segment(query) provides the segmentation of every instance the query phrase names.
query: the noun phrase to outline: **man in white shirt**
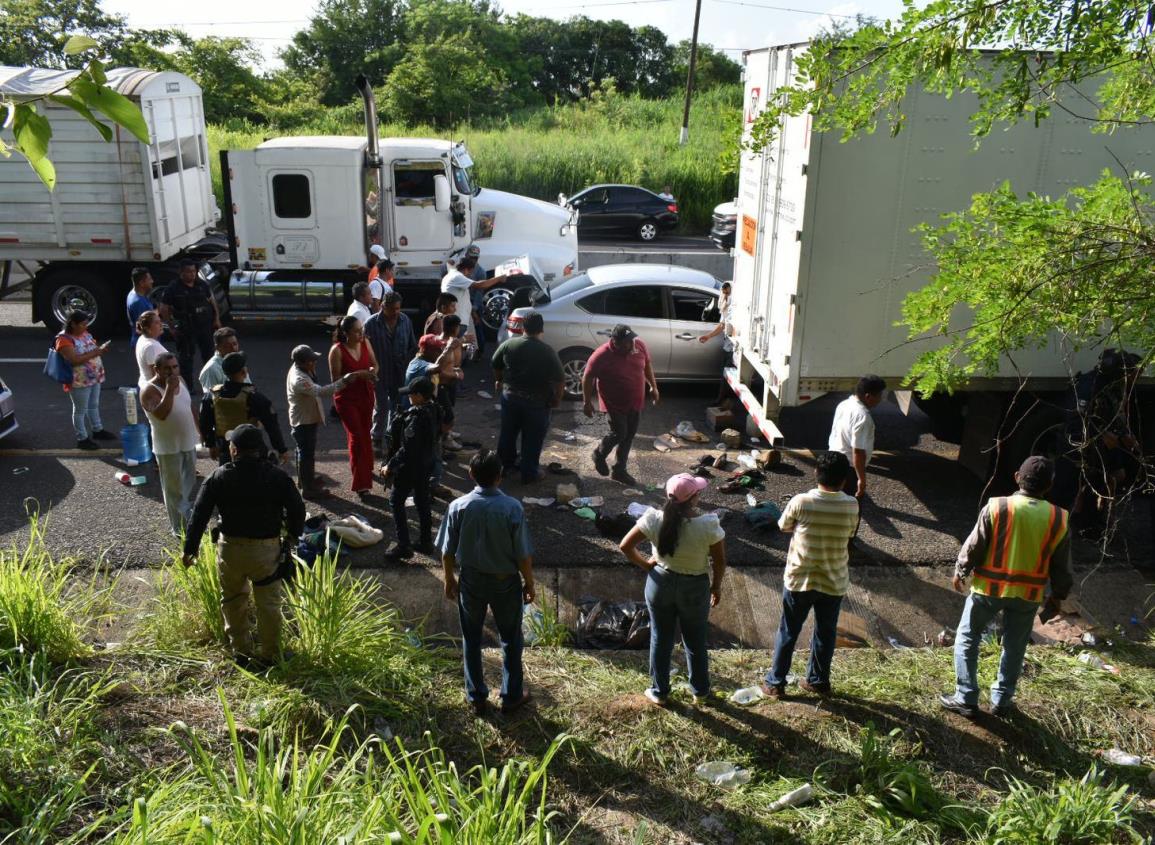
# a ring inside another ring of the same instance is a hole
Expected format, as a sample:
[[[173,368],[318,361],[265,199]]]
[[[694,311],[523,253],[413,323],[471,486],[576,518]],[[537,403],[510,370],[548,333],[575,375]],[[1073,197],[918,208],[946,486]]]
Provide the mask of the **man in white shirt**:
[[[377,262],[369,276],[368,283],[372,300],[371,309],[374,313],[379,309],[384,300],[386,294],[393,290],[395,285],[394,263],[387,257]]]
[[[182,381],[176,356],[166,351],[157,356],[153,365],[154,375],[144,388],[140,400],[150,425],[164,501],[173,536],[179,537],[191,513],[194,489],[196,484],[196,447],[201,438],[189,391]]]
[[[512,274],[502,275],[476,281],[472,278],[477,266],[477,258],[468,255],[460,260],[455,268],[449,270],[442,280],[440,289],[442,293],[454,294],[458,302],[456,313],[463,321],[460,337],[467,338],[474,328],[471,324],[472,306],[470,296],[471,290],[485,290],[506,281]]]
[[[240,352],[239,339],[234,329],[226,326],[215,331],[213,335],[215,354],[205,364],[199,374],[199,381],[205,394],[210,394],[213,388],[224,384],[228,379],[223,370],[223,358],[231,353]],[[250,383],[250,379],[246,376],[246,383]]]
[[[356,282],[352,288],[352,301],[347,311],[347,315],[356,317],[364,324],[372,314],[371,304],[372,298],[369,284],[365,282]]]
[[[854,471],[847,484],[847,493],[853,489],[856,498],[861,499],[866,491],[866,469],[874,449],[875,425],[870,410],[878,405],[885,396],[886,385],[884,380],[876,375],[865,375],[859,379],[854,394],[837,406],[828,442],[828,450],[840,452],[847,456]],[[857,481],[852,488],[851,481]]]

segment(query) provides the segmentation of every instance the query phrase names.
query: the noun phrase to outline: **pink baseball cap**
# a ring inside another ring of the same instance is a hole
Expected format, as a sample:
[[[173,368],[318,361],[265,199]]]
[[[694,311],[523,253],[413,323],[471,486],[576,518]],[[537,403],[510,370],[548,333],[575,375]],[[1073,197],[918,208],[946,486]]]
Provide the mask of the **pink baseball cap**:
[[[665,489],[668,496],[679,502],[684,502],[688,500],[694,495],[704,490],[709,484],[707,479],[686,473],[680,473],[668,479]]]

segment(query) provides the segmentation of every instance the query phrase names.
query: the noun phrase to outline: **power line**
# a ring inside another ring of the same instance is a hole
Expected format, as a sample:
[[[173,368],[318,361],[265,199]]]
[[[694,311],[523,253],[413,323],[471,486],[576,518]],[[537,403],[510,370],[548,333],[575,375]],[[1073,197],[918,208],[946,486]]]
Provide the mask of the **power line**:
[[[787,7],[748,2],[741,0],[712,0],[712,2],[770,10],[813,15],[825,17],[836,17],[850,19],[854,19],[858,15],[853,15]]]

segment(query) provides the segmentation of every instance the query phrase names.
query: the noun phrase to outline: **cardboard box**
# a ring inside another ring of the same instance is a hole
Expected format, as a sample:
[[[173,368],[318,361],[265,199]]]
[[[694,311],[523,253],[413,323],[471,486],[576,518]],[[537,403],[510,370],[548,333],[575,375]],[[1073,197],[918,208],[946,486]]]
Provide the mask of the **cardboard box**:
[[[720,432],[727,428],[733,427],[734,420],[734,416],[732,412],[718,407],[709,407],[706,411],[706,415],[707,427],[714,432]]]

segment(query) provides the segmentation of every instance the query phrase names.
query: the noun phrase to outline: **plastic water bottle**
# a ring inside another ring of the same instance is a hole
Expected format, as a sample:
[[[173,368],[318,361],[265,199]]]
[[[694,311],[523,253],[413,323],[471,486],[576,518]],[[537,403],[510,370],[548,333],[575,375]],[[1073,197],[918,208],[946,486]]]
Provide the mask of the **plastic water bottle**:
[[[751,778],[750,771],[738,767],[732,763],[724,761],[714,761],[699,765],[695,770],[695,776],[704,781],[723,788],[732,789],[749,782]]]
[[[787,793],[771,803],[768,807],[769,812],[773,813],[791,807],[798,806],[811,800],[813,796],[813,789],[812,785],[808,783]]]
[[[114,473],[114,478],[123,485],[130,485],[132,481],[132,476],[128,473],[122,470]]]
[[[120,432],[125,461],[134,460],[139,464],[151,461],[153,456],[149,443],[150,426],[138,423],[123,427]]]
[[[1126,767],[1139,767],[1143,766],[1143,758],[1140,756],[1126,753],[1117,748],[1112,748],[1101,753],[1101,756],[1104,761],[1114,765]]]
[[[731,702],[741,705],[750,705],[765,697],[760,687],[756,686],[749,687],[736,690],[730,697]]]

